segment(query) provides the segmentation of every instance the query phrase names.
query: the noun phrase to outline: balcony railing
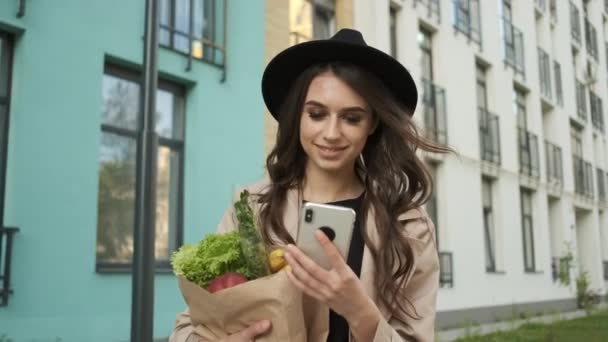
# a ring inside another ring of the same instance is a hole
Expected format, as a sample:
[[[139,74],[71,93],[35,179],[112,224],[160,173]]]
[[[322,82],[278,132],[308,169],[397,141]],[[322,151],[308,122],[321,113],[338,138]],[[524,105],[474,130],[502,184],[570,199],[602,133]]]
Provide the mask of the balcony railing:
[[[538,139],[536,135],[522,128],[518,128],[518,134],[519,156],[520,168],[519,166],[520,173],[528,176],[538,178],[539,176],[539,160]]]
[[[440,279],[439,279],[441,287],[454,287],[453,268],[453,257],[452,252],[439,252],[440,272]]]
[[[12,288],[10,287],[11,269],[11,263],[13,240],[14,235],[19,229],[12,227],[0,227],[0,306],[8,306],[9,297],[12,292]]]
[[[478,108],[479,118],[480,146],[480,151],[481,159],[485,161],[500,165],[501,161],[500,136],[499,121],[499,117],[483,108]]]
[[[541,91],[542,96],[548,99],[552,99],[551,78],[551,64],[550,59],[548,53],[539,47],[538,49],[539,67],[539,72]]]
[[[471,40],[481,46],[482,38],[481,39],[480,11],[479,0],[453,0],[454,18],[454,28],[467,36]]]
[[[570,3],[570,15],[571,35],[572,39],[575,44],[579,46],[581,45],[581,32],[580,13],[577,7],[571,2]]]
[[[593,169],[591,163],[584,161],[580,156],[573,155],[573,163],[575,183],[575,193],[591,199],[593,199],[594,195],[593,186]]]
[[[596,171],[597,179],[598,199],[598,200],[602,202],[606,202],[607,199],[606,194],[605,174],[602,169],[597,168]]]
[[[429,17],[433,15],[435,15],[438,19],[442,16],[440,16],[441,10],[441,1],[439,0],[413,0],[414,6],[422,5],[427,9]]]
[[[588,119],[587,114],[586,97],[586,93],[584,84],[577,79],[575,79],[576,97],[577,111],[577,115],[579,119],[586,122]]]
[[[563,169],[562,152],[560,147],[553,144],[545,140],[546,161],[547,167],[547,182],[559,185],[563,185]]]
[[[587,52],[591,56],[597,61],[599,60],[598,49],[597,34],[596,30],[589,20],[585,17],[585,40]]]
[[[445,92],[443,88],[436,85],[431,81],[423,78],[423,95],[424,113],[425,131],[428,137],[436,141],[444,144],[447,143],[446,103]]]
[[[602,132],[605,132],[604,120],[603,115],[603,108],[602,101],[600,97],[596,95],[590,90],[589,93],[591,112],[592,123],[594,127]]]
[[[523,33],[513,25],[509,19],[503,17],[503,35],[505,55],[505,63],[514,69],[515,72],[525,77],[524,45],[523,38]]]

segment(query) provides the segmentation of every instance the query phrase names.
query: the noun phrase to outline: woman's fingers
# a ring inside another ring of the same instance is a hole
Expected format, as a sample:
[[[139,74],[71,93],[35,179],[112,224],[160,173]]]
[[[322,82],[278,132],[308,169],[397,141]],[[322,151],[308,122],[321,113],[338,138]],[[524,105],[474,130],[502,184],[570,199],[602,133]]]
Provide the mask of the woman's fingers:
[[[311,290],[315,291],[320,295],[326,297],[331,295],[331,292],[326,284],[311,273],[311,271],[305,266],[303,264],[301,259],[297,259],[290,251],[285,254],[285,259],[291,267],[291,269],[288,273],[292,275],[298,282],[306,287]],[[323,280],[327,281],[328,277]],[[309,259],[313,263],[315,262]]]
[[[344,270],[344,267],[347,267],[343,257],[338,249],[335,245],[320,229],[315,232],[315,236],[323,248],[325,253],[334,269],[340,272]]]

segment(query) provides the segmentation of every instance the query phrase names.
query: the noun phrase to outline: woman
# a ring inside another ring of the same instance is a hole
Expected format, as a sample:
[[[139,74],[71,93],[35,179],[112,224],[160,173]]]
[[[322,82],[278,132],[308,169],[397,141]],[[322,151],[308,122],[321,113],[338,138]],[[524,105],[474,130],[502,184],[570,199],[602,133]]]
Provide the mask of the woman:
[[[433,341],[436,296],[438,285],[438,261],[433,224],[422,207],[432,192],[432,181],[423,163],[416,154],[417,149],[441,153],[451,151],[420,136],[412,119],[418,96],[415,84],[409,72],[397,61],[379,50],[367,46],[360,32],[344,28],[332,38],[299,44],[284,50],[271,61],[265,70],[262,85],[264,100],[271,113],[279,122],[276,145],[267,159],[268,179],[248,188],[256,196],[255,205],[263,238],[268,245],[288,245],[286,259],[291,267],[287,276],[304,293],[330,308],[328,341]],[[332,261],[333,268],[329,271],[322,269],[293,245],[298,233],[297,223],[303,200],[352,207],[358,215],[348,257],[344,261],[335,247],[322,233],[315,235]],[[260,321],[239,333],[227,337],[224,341],[250,341],[270,330],[270,321]],[[178,319],[171,341],[197,341],[186,311]],[[220,224],[219,231],[234,229],[230,210]]]

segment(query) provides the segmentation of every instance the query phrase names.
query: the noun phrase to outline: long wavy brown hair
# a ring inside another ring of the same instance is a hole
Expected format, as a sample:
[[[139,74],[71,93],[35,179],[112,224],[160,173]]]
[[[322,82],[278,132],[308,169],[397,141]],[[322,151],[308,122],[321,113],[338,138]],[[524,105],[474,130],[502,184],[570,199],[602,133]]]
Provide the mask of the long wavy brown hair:
[[[424,204],[432,194],[433,182],[427,169],[422,161],[416,154],[417,149],[438,153],[451,152],[450,148],[427,139],[419,131],[408,110],[400,105],[380,80],[365,69],[344,62],[334,62],[310,67],[301,74],[293,84],[280,110],[276,145],[268,156],[265,164],[272,184],[257,198],[261,206],[259,220],[263,228],[262,235],[267,244],[277,243],[271,239],[272,232],[284,243],[295,243],[282,222],[288,190],[295,187],[300,189],[305,176],[306,155],[300,143],[299,125],[309,85],[317,75],[329,71],[347,84],[366,100],[379,126],[368,139],[362,153],[363,162],[357,162],[355,168],[366,189],[359,215],[363,217],[360,222],[366,222],[367,211],[373,207],[379,239],[376,245],[372,244],[366,230],[362,229],[365,242],[372,254],[376,269],[375,282],[380,299],[395,317],[405,322],[406,316],[416,319],[420,318],[410,300],[397,294],[412,271],[414,260],[413,250],[405,236],[402,224],[397,220],[400,214]]]

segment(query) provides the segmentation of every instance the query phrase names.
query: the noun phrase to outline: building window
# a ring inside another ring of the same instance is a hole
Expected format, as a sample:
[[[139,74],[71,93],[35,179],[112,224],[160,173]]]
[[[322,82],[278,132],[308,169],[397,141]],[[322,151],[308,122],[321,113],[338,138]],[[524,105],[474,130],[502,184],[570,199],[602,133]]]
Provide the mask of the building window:
[[[427,137],[441,143],[447,143],[447,122],[446,93],[445,89],[434,83],[433,74],[432,33],[420,27],[418,35],[418,41],[421,52],[422,84],[422,93],[424,109],[424,126]]]
[[[397,58],[397,52],[398,48],[397,39],[397,18],[399,9],[391,5],[389,9],[390,31],[390,52],[392,57]]]
[[[96,257],[98,271],[129,271],[133,254],[133,230],[136,212],[135,204],[137,157],[137,137],[142,131],[142,120],[139,106],[141,93],[138,74],[110,66],[106,66],[102,84],[102,107],[101,134],[99,158],[99,183]],[[170,255],[182,243],[183,179],[184,151],[184,90],[180,87],[160,81],[156,97],[156,132],[159,136],[157,160],[155,254],[157,267],[170,270],[169,261]]]
[[[481,46],[480,13],[480,9],[479,0],[454,0],[454,28],[467,36],[471,40]]]
[[[521,198],[522,224],[523,244],[524,252],[524,268],[526,272],[536,272],[535,262],[533,218],[532,211],[532,193],[529,191],[522,188],[520,191]]]
[[[292,45],[314,39],[326,39],[331,37],[336,31],[336,17],[335,0],[290,0],[290,36]]]
[[[0,224],[3,224],[4,212],[4,199],[8,145],[9,117],[11,86],[12,60],[13,48],[11,37],[0,32]],[[0,242],[0,248],[2,247]]]
[[[582,82],[575,78],[576,103],[577,107],[577,115],[580,120],[587,121],[587,113],[586,109],[587,109],[586,103],[585,86]]]
[[[525,78],[524,42],[523,39],[523,33],[512,24],[511,20],[504,17],[503,20],[504,60],[505,64],[509,66],[514,70],[516,74],[520,75]]]
[[[579,45],[581,44],[581,31],[580,14],[578,9],[574,3],[570,2],[570,17],[571,33],[572,41]]]
[[[604,118],[603,107],[601,98],[598,96],[590,89],[589,92],[589,98],[591,114],[592,121],[593,127],[602,132],[603,133],[605,132],[604,123]]]
[[[226,9],[225,1],[219,0],[160,0],[159,5],[160,18],[159,41],[160,45],[185,54],[190,55],[194,58],[220,65],[223,63],[224,43],[222,38],[224,14]]]
[[[583,132],[579,129],[571,127],[571,146],[573,155],[572,158],[573,162],[574,184],[575,194],[577,194],[590,199],[593,199],[594,195],[593,182],[593,168],[590,162],[586,161],[583,157],[583,147],[582,136]]]
[[[427,211],[431,219],[435,226],[436,236],[436,244],[439,251],[439,232],[440,226],[438,221],[437,198],[438,185],[437,180],[437,166],[432,164],[428,166],[428,170],[432,180],[433,180],[433,190],[430,198],[427,204]]]
[[[517,113],[517,126],[519,151],[520,173],[532,177],[539,178],[539,160],[538,139],[536,135],[527,130],[527,121],[526,94],[522,91],[515,88],[515,105]]]
[[[550,59],[548,53],[539,47],[538,49],[539,63],[539,69],[540,85],[541,93],[545,98],[550,100],[552,99],[551,78],[551,66]]]
[[[482,160],[496,164],[500,164],[501,160],[499,130],[499,117],[495,114],[490,112],[488,108],[486,71],[481,65],[477,64],[476,67],[477,93],[477,100],[479,119],[480,147],[480,155]]]
[[[487,178],[482,178],[482,197],[483,215],[486,262],[486,272],[494,272],[497,270],[496,263],[496,234],[494,225],[492,191],[492,181]]]
[[[596,60],[594,61],[599,61],[598,46],[597,36],[597,32],[595,28],[591,23],[587,17],[585,17],[585,43],[587,50],[588,54]]]
[[[554,77],[555,81],[556,97],[557,103],[558,105],[563,107],[564,104],[563,99],[562,76],[561,78],[561,68],[560,64],[556,61],[554,61]]]

